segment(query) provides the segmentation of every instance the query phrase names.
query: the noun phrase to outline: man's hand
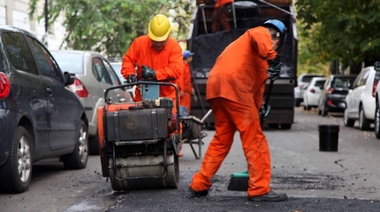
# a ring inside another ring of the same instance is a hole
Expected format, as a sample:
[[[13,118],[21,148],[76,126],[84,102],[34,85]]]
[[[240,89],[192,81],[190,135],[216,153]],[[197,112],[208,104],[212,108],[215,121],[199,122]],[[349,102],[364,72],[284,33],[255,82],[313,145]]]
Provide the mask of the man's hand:
[[[259,110],[259,116],[260,120],[266,120],[266,119],[268,116],[271,109],[270,105],[268,104],[265,108],[265,103],[263,103]]]
[[[154,70],[147,66],[143,65],[142,66],[142,78],[144,78],[146,80],[156,80],[156,75],[155,70]]]
[[[133,75],[128,75],[127,79],[126,80],[127,83],[130,83],[137,82],[137,77],[134,73]]]
[[[272,80],[276,80],[279,77],[281,69],[282,63],[277,63],[279,64],[271,64],[269,68],[268,67],[268,72],[269,76]]]

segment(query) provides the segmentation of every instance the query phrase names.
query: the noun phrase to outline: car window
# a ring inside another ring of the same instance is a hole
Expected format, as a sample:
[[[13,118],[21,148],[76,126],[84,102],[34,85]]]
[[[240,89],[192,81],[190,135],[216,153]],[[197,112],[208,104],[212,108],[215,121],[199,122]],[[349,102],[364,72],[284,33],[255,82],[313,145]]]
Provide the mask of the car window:
[[[10,32],[8,33],[4,33],[2,37],[2,39],[3,43],[11,64],[14,68],[20,70],[33,74],[38,75],[38,73],[37,68],[30,50],[23,36],[19,33]]]
[[[112,85],[112,82],[110,77],[101,59],[97,57],[94,57],[92,60],[93,72],[99,82],[110,84]]]
[[[64,71],[76,74],[84,74],[83,62],[82,58],[83,58],[82,54],[73,53],[54,51],[51,52],[58,63],[62,71]]]
[[[104,65],[109,75],[112,82],[112,85],[119,85],[121,84],[115,72],[110,64],[105,60],[103,60]]]
[[[325,82],[325,80],[318,80],[315,82],[315,86],[321,88],[322,90]]]
[[[33,38],[28,36],[27,38],[28,42],[32,45],[32,50],[34,53],[38,67],[41,72],[42,75],[55,79],[58,81],[62,82],[63,80],[60,70],[54,60],[48,52],[43,46],[41,46],[43,45]]]
[[[352,78],[336,78],[333,80],[332,87],[337,88],[349,88],[349,87],[351,84],[353,80]]]
[[[365,85],[368,77],[369,76],[369,72],[367,69],[366,71],[362,71],[358,76],[355,81],[353,85],[353,89],[354,88]]]

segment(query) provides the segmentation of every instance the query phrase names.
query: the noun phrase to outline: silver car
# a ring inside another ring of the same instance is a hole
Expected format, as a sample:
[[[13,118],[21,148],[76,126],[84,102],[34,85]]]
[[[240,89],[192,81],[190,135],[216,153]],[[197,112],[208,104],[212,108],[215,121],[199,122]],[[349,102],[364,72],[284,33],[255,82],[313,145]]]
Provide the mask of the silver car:
[[[113,68],[118,76],[120,81],[121,81],[123,84],[125,80],[122,74],[121,73],[122,62],[112,62],[110,63]]]
[[[105,104],[104,95],[105,88],[106,89],[113,86],[122,85],[117,75],[107,59],[99,53],[90,51],[72,51],[60,50],[58,51],[51,51],[61,69],[64,71],[68,70],[72,73],[75,73],[76,78],[74,84],[70,87],[77,95],[80,99],[85,109],[89,124],[89,150],[90,154],[98,154],[99,147],[99,143],[97,125],[97,116],[96,109]],[[107,95],[112,97],[112,101],[125,102],[129,102],[133,101],[129,93],[121,89],[119,90],[113,90],[114,93]]]

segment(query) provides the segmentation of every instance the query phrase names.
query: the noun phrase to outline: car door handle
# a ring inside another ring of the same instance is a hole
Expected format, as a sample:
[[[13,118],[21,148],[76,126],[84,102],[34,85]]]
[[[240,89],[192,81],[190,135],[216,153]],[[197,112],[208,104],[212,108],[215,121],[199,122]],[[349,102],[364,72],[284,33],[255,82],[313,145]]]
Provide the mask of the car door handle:
[[[46,91],[49,96],[52,96],[53,92],[51,88],[46,88]]]

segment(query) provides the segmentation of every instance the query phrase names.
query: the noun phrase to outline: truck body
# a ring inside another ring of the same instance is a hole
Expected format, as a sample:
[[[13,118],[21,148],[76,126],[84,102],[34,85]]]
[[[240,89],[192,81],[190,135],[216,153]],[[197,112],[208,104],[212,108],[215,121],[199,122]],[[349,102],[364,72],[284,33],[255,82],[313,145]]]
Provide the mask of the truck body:
[[[194,89],[198,97],[197,101],[192,100],[191,110],[191,114],[198,117],[203,117],[211,107],[206,100],[206,85],[209,72],[220,53],[233,41],[243,34],[248,29],[261,25],[266,21],[270,19],[277,19],[283,22],[286,27],[286,36],[281,46],[277,51],[278,54],[275,60],[282,63],[281,73],[279,78],[275,81],[271,91],[269,102],[271,109],[270,113],[264,123],[273,128],[290,129],[294,121],[294,90],[297,74],[297,50],[298,42],[294,12],[291,0],[268,0],[234,1],[231,7],[229,18],[231,30],[227,31],[211,32],[212,16],[214,9],[214,0],[198,0],[192,17],[192,21],[187,39],[187,48],[194,53],[192,64],[192,72]],[[214,124],[214,118],[212,114],[204,121],[206,128],[213,128]],[[268,79],[267,86],[270,84]]]

